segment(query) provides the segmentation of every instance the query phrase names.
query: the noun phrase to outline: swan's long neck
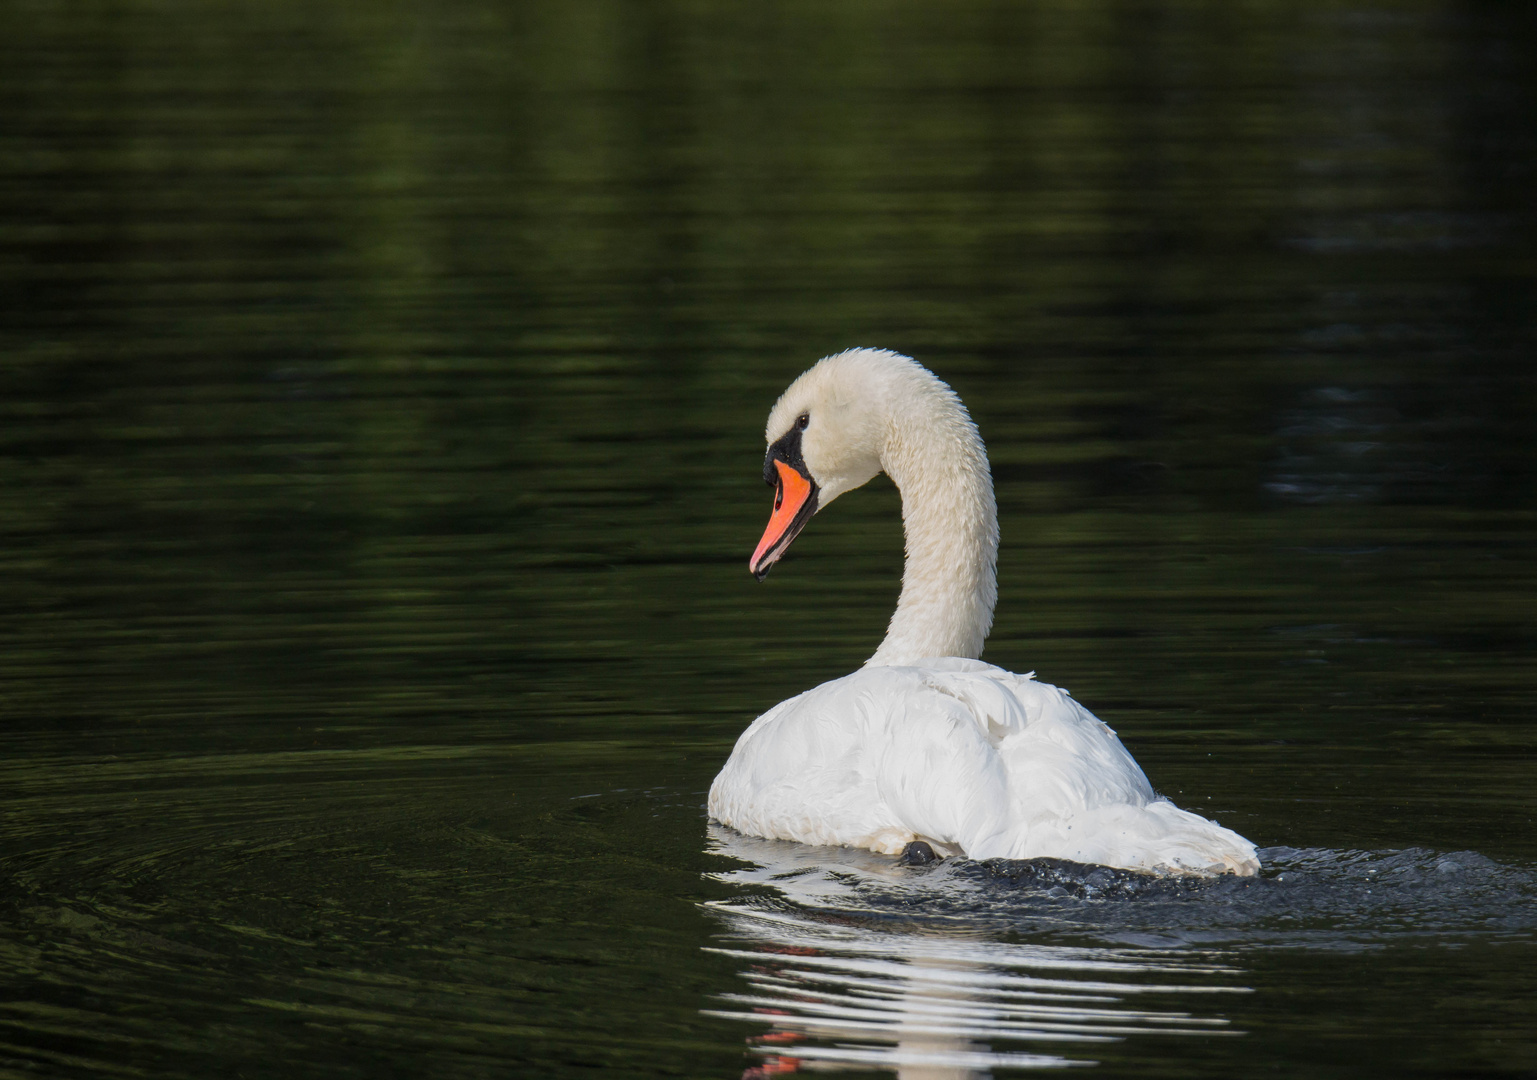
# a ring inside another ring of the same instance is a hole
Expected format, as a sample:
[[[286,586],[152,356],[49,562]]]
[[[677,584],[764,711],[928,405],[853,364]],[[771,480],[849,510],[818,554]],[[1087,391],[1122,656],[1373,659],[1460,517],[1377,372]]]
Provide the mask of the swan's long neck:
[[[996,597],[997,513],[990,472],[983,442],[960,400],[940,381],[930,376],[893,401],[880,464],[901,491],[906,552],[902,591],[883,643],[865,666],[909,664],[928,657],[979,657],[991,624]]]

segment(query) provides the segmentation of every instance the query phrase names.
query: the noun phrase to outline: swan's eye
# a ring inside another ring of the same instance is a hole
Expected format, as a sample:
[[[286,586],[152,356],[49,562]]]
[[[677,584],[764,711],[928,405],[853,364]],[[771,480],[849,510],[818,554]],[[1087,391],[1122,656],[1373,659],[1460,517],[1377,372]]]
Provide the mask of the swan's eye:
[[[801,414],[796,421],[796,425],[799,430],[805,430],[809,424],[809,414]]]

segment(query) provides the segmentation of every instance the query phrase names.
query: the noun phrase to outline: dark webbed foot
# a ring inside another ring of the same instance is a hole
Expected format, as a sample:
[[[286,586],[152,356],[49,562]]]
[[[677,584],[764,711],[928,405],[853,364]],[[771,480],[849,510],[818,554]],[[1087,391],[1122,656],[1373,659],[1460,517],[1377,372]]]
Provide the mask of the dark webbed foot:
[[[915,840],[906,845],[898,861],[907,865],[926,865],[940,858],[929,843],[919,840]]]

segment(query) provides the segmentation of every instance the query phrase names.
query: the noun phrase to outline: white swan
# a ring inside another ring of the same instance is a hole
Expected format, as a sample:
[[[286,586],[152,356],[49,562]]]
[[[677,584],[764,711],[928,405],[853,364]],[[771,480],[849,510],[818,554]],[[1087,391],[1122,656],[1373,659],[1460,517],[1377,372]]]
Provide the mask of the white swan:
[[[955,392],[915,361],[888,351],[856,349],[823,359],[788,387],[768,416],[765,479],[776,487],[773,515],[749,566],[761,581],[815,511],[884,470],[901,491],[907,556],[900,598],[883,643],[860,671],[814,688],[767,711],[745,730],[710,790],[707,809],[712,819],[753,836],[898,853],[918,839],[943,852],[977,859],[1050,857],[1163,874],[1254,874],[1260,865],[1251,842],[1156,795],[1142,771],[1111,730],[1062,690],[978,661],[996,600],[997,519],[986,449]]]

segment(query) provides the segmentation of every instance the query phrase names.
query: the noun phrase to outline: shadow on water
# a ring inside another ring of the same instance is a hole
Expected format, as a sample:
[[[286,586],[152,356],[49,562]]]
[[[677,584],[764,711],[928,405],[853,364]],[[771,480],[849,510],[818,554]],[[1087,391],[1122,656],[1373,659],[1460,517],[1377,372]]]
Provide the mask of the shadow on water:
[[[809,1069],[894,1069],[900,1077],[982,1077],[994,1069],[1052,1068],[1095,1063],[1103,1044],[1167,1037],[1208,1038],[1246,1035],[1224,1011],[1231,996],[1265,992],[1249,971],[1256,953],[1266,950],[1362,951],[1406,943],[1447,945],[1476,939],[1529,941],[1537,927],[1537,873],[1498,864],[1474,852],[1338,851],[1276,847],[1261,851],[1266,868],[1258,878],[1162,878],[1053,860],[975,862],[960,858],[916,868],[873,853],[762,840],[711,825],[709,849],[740,864],[713,876],[742,890],[742,896],[706,905],[722,927],[712,951],[738,960],[748,991],[723,993],[706,1015],[757,1022],[767,1028],[748,1041],[764,1061],[745,1075],[760,1076]]]

